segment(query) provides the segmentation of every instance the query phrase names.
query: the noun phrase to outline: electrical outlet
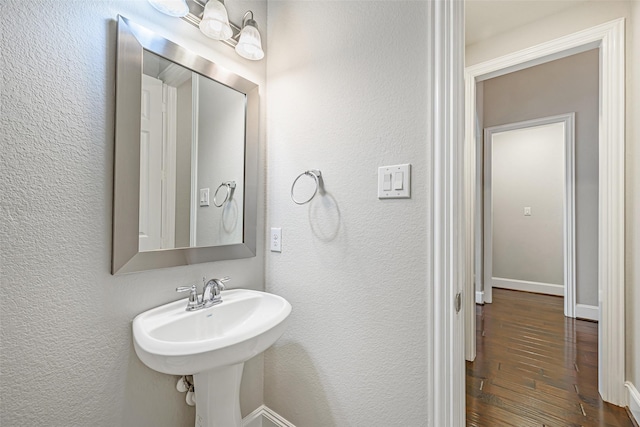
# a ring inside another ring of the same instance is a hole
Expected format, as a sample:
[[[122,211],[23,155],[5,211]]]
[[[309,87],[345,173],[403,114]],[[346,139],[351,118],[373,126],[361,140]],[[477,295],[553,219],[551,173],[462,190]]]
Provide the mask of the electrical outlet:
[[[281,228],[271,228],[270,239],[270,250],[273,252],[281,252],[282,250],[282,235]]]

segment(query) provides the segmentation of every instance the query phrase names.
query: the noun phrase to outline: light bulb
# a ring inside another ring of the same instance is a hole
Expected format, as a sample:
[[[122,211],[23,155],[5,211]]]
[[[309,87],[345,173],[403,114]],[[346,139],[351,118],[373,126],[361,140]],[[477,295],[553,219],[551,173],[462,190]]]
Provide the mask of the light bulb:
[[[233,32],[230,26],[226,9],[224,5],[219,0],[209,0],[205,7],[203,17],[199,25],[201,32],[208,37],[217,40],[227,40],[232,36]]]
[[[189,8],[185,0],[148,0],[151,5],[157,10],[167,15],[175,17],[181,17],[186,16],[189,12]]]

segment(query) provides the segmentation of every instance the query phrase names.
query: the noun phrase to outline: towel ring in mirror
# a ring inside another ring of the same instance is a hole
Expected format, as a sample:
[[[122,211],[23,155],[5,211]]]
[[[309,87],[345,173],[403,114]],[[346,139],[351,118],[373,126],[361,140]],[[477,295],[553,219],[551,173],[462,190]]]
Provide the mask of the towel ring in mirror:
[[[236,188],[236,184],[235,181],[227,181],[229,182],[224,182],[220,184],[216,191],[214,195],[213,202],[216,207],[222,207],[226,201],[227,202],[230,199],[232,191]],[[219,203],[217,201],[218,194],[221,188],[225,188],[226,190],[225,196],[223,201]]]

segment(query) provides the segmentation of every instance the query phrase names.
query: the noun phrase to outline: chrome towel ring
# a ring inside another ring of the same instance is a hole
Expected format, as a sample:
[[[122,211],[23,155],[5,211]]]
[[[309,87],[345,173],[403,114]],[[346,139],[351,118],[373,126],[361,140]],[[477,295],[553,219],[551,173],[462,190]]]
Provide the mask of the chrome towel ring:
[[[291,198],[294,203],[301,205],[308,203],[314,198],[318,191],[321,186],[322,175],[320,170],[307,170],[299,175],[293,182],[291,189]],[[294,194],[294,189],[299,179],[305,175],[309,176],[313,178],[315,182],[315,188],[313,193],[307,200],[303,201],[299,201],[295,199]]]
[[[217,189],[214,195],[213,202],[216,207],[222,207],[230,198],[232,191],[236,188],[236,184],[235,181],[229,181],[225,182],[222,182]],[[220,190],[220,189],[224,187],[226,189],[226,193],[223,201],[219,203],[217,201],[217,197]]]

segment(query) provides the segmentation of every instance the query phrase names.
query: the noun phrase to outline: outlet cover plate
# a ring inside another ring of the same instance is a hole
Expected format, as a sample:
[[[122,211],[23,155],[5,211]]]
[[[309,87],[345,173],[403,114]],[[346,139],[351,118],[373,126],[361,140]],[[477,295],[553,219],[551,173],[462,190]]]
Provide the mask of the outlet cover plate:
[[[271,228],[270,239],[270,250],[273,252],[281,252],[282,250],[282,235],[281,228],[277,228],[273,227]]]

